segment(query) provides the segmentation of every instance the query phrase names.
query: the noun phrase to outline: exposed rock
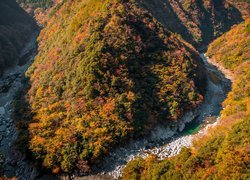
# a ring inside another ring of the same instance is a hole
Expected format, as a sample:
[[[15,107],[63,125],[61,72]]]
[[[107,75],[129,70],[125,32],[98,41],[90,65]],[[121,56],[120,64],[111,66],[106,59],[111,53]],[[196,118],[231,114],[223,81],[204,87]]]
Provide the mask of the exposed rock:
[[[1,125],[3,126],[0,126],[0,132],[2,132],[6,130],[6,126],[5,125]]]
[[[5,108],[4,107],[0,107],[0,115],[6,114],[5,113]]]

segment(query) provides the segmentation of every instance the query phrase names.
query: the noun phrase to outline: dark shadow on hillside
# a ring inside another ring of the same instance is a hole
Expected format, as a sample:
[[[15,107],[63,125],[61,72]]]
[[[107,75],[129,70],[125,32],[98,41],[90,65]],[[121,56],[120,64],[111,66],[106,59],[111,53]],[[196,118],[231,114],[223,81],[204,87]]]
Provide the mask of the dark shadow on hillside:
[[[243,20],[242,16],[239,10],[231,5],[229,3],[229,7],[226,8],[224,2],[221,0],[214,0],[211,2],[215,5],[210,9],[207,9],[204,5],[203,1],[201,0],[197,0],[197,5],[205,15],[205,17],[201,19],[201,26],[200,26],[202,33],[202,45],[204,46],[208,46],[213,40],[221,35],[226,32],[230,30],[233,25],[241,23]],[[212,15],[214,12],[214,16]]]
[[[134,23],[131,22],[130,26],[132,26],[135,30],[141,34],[142,40],[145,44],[143,49],[139,54],[135,52],[136,56],[132,59],[128,59],[127,66],[129,73],[129,78],[133,80],[134,84],[134,88],[133,91],[136,92],[139,97],[133,104],[134,123],[134,127],[136,127],[138,131],[143,131],[144,126],[150,122],[147,122],[153,119],[155,121],[151,123],[156,123],[158,118],[155,114],[164,114],[168,117],[168,109],[166,109],[164,113],[162,110],[160,110],[164,107],[160,106],[160,102],[156,93],[158,88],[156,86],[160,79],[154,72],[153,74],[151,67],[159,63],[163,63],[157,61],[151,57],[158,52],[162,51],[167,50],[161,39],[157,36],[156,32],[151,30],[142,23],[138,22]]]
[[[138,2],[143,8],[147,10],[160,22],[169,30],[173,32],[175,32],[182,35],[188,42],[193,42],[192,35],[188,30],[187,28],[179,18],[178,16],[172,7],[169,1],[157,0],[138,0]]]
[[[223,0],[215,0],[211,1],[211,7],[205,4],[204,0],[197,0],[191,3],[189,9],[185,9],[183,4],[179,1],[175,1],[149,0],[138,0],[138,2],[141,6],[149,11],[157,19],[169,30],[176,33],[180,34],[184,39],[193,45],[200,50],[204,50],[209,43],[222,34],[230,29],[233,25],[238,24],[243,21],[242,16],[240,12],[237,8],[230,4],[225,5]],[[199,30],[201,33],[201,40],[197,39],[196,34]],[[189,24],[195,23],[197,27],[193,27]]]
[[[16,2],[15,0],[1,0],[0,3],[0,76],[3,76],[2,75],[6,69],[15,66],[18,62],[19,55],[21,51],[27,42],[28,42],[33,31],[37,30],[38,28],[34,19],[27,14]]]

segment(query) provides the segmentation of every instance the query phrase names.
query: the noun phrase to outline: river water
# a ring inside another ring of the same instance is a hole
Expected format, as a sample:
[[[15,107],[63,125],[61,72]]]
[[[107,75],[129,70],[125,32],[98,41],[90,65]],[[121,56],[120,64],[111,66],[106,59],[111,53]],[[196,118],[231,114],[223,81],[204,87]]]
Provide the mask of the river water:
[[[191,112],[187,112],[180,120],[178,124],[169,126],[160,125],[153,130],[151,134],[144,138],[129,142],[116,148],[106,157],[104,157],[101,164],[95,167],[93,175],[109,175],[115,178],[120,178],[122,170],[128,162],[139,156],[144,158],[151,154],[156,154],[161,159],[172,156],[177,155],[183,146],[188,147],[192,145],[193,138],[200,133],[204,133],[206,128],[217,122],[222,107],[221,105],[231,88],[231,82],[215,67],[210,64],[204,54],[200,54],[203,60],[207,71],[207,82],[206,93],[204,97],[204,102],[195,110]],[[0,80],[0,152],[4,155],[5,159],[1,162],[4,164],[4,174],[8,177],[19,177],[19,179],[34,179],[38,174],[36,170],[29,165],[24,156],[17,151],[13,145],[18,135],[16,131],[12,116],[13,108],[12,104],[13,104],[14,97],[20,88],[23,88],[22,78],[27,69],[32,63],[36,54],[37,45],[36,38],[38,33],[35,33],[32,37],[30,41],[24,48],[20,55],[21,63],[18,64],[4,73]]]

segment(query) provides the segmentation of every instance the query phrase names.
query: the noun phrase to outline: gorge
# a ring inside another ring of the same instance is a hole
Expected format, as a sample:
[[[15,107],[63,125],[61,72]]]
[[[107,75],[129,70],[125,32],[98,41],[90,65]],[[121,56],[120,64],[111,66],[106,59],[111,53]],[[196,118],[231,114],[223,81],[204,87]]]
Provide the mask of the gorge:
[[[245,5],[228,4],[228,0],[216,3],[209,1],[194,1],[191,5],[186,1],[138,1],[138,5],[135,1],[89,1],[68,1],[56,2],[55,6],[47,12],[54,12],[48,19],[39,35],[36,25],[32,23],[26,26],[33,29],[25,39],[24,48],[18,48],[13,59],[14,64],[4,69],[0,83],[1,90],[0,95],[0,132],[1,142],[0,151],[4,157],[2,161],[3,173],[6,177],[17,177],[21,179],[71,178],[76,179],[86,176],[85,178],[114,178],[135,179],[126,175],[137,169],[129,169],[133,163],[142,157],[146,161],[155,155],[161,160],[177,155],[183,147],[192,147],[194,141],[204,134],[209,134],[209,127],[219,124],[221,111],[225,108],[222,104],[231,89],[231,81],[219,70],[211,64],[219,65],[221,70],[225,66],[217,64],[206,57],[204,53],[208,45],[212,40],[228,31],[233,25],[244,21],[241,12],[248,18],[247,9],[236,9]],[[125,177],[121,172],[125,166]],[[49,3],[45,8],[52,8]],[[213,56],[211,52],[210,48],[209,57]],[[198,13],[203,14],[197,18]]]

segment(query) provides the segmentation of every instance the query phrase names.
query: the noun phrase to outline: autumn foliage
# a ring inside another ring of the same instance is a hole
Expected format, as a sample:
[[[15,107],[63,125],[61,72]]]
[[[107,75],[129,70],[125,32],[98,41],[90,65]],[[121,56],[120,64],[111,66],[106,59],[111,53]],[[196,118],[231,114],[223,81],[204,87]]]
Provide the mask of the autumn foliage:
[[[66,1],[50,19],[47,25],[42,31],[39,38],[39,52],[34,63],[29,69],[26,75],[30,82],[30,87],[27,94],[25,107],[19,104],[23,101],[17,101],[19,117],[21,121],[17,121],[23,140],[28,141],[28,149],[32,152],[32,156],[44,167],[51,170],[55,173],[62,172],[71,172],[77,168],[84,172],[89,171],[89,166],[98,162],[101,156],[108,153],[113,146],[129,138],[145,134],[158,122],[167,123],[176,122],[183,112],[193,109],[202,101],[201,90],[196,87],[205,82],[199,57],[196,51],[179,37],[163,28],[150,14],[138,7],[134,1],[112,0],[88,0]]]
[[[250,155],[250,100],[250,43],[249,18],[245,22],[233,28],[227,33],[216,40],[209,46],[207,54],[218,63],[232,72],[234,76],[234,80],[232,90],[223,104],[224,108],[221,113],[221,119],[219,125],[214,128],[210,129],[208,134],[195,140],[193,148],[184,148],[178,156],[166,159],[161,161],[153,156],[146,159],[139,159],[129,162],[123,173],[123,179],[210,179],[250,179],[249,159]]]

